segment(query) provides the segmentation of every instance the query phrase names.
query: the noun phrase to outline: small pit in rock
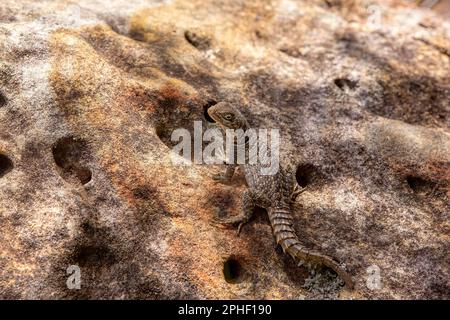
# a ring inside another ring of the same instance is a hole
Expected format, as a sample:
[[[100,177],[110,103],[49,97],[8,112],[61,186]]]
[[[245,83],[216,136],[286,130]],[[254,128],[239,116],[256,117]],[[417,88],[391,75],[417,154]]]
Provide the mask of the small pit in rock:
[[[344,90],[348,89],[353,90],[358,86],[358,82],[345,78],[336,78],[335,80],[334,78],[334,83],[339,89]]]
[[[73,254],[72,258],[74,263],[83,267],[94,267],[109,266],[115,263],[116,259],[113,253],[106,247],[102,245],[83,245],[76,248]]]
[[[417,194],[425,194],[432,191],[435,187],[437,183],[430,181],[426,180],[420,177],[414,176],[407,176],[406,179],[407,182],[409,187]]]
[[[318,173],[317,169],[314,165],[310,164],[302,164],[297,167],[296,174],[296,180],[299,186],[304,188],[310,184],[315,180],[318,175]]]
[[[205,119],[210,123],[215,123],[214,119],[212,119],[208,113],[208,109],[218,103],[214,100],[210,100],[205,104],[203,108],[204,114]]]
[[[223,269],[223,273],[225,281],[229,283],[237,283],[242,282],[244,275],[244,269],[238,260],[234,258],[229,258],[224,262]]]
[[[313,273],[311,271],[309,277],[304,280],[303,288],[309,291],[309,299],[338,299],[339,293],[345,285],[343,281],[333,270],[326,267],[323,267]]]
[[[0,154],[0,178],[1,178],[11,171],[13,168],[13,163],[6,155]]]
[[[89,157],[87,144],[84,140],[73,137],[63,137],[53,146],[52,150],[55,162],[60,170],[60,174],[66,181],[71,181],[75,178],[84,185],[91,181],[92,177],[92,172],[87,166],[87,160]]]
[[[91,181],[92,177],[92,172],[87,168],[78,168],[77,172],[76,170],[76,175],[77,177],[83,185],[88,183]]]
[[[6,105],[7,104],[7,100],[5,96],[1,91],[0,94],[0,108]]]

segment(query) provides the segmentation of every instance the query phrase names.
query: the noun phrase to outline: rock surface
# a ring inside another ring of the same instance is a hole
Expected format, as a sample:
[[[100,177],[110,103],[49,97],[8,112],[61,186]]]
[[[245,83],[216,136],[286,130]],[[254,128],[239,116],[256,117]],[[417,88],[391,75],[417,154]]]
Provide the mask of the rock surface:
[[[124,1],[61,1],[1,0],[0,15],[0,299],[82,298],[151,299],[195,298],[232,298],[282,299],[315,298],[450,298],[450,226],[449,23],[430,11],[399,2],[274,0],[270,1]],[[327,286],[326,280],[308,292],[308,270],[296,266],[277,249],[264,210],[258,210],[255,218],[237,238],[235,229],[219,228],[209,223],[215,214],[239,214],[244,183],[241,174],[229,185],[215,184],[210,177],[224,167],[203,165],[173,166],[171,160],[171,130],[178,128],[192,129],[194,119],[203,121],[204,127],[211,126],[204,118],[204,107],[216,100],[237,103],[254,126],[281,129],[283,164],[296,171],[299,184],[309,186],[293,205],[297,231],[304,244],[343,261],[357,283],[354,291]],[[71,290],[66,287],[68,265],[79,265],[81,272],[81,290]]]

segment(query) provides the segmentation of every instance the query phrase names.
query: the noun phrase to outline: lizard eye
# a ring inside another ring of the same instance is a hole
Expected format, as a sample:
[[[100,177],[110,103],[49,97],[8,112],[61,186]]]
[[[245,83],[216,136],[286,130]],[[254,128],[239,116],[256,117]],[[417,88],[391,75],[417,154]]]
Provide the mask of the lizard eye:
[[[224,119],[228,120],[229,121],[233,119],[233,115],[229,114],[225,114],[227,115],[224,115]]]

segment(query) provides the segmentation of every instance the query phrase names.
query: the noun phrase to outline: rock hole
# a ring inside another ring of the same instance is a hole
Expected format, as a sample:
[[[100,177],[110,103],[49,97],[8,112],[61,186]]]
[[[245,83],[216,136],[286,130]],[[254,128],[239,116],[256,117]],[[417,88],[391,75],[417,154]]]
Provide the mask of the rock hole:
[[[82,245],[76,248],[73,254],[72,258],[74,263],[79,265],[82,267],[93,267],[110,266],[116,262],[116,258],[114,254],[105,246],[101,245]]]
[[[160,124],[156,124],[155,128],[155,132],[160,141],[164,144],[171,149],[178,144],[184,142],[184,138],[179,136],[177,140],[172,141],[172,136],[173,130],[178,129],[176,128],[169,127],[162,123]],[[190,138],[190,143],[191,149],[183,149],[183,152],[179,152],[178,154],[183,157],[188,161],[194,161],[194,154],[193,150],[194,142],[194,138],[193,129],[189,128],[189,124],[183,125],[185,124],[180,124],[180,127],[187,129],[191,133]]]
[[[408,185],[415,193],[420,194],[424,194],[432,190],[433,190],[436,185],[436,183],[431,181],[426,180],[420,177],[414,176],[407,176],[406,180],[408,184]]]
[[[204,114],[205,119],[210,123],[215,123],[214,119],[211,118],[208,113],[208,109],[218,103],[214,100],[209,100],[204,106],[203,108]]]
[[[304,283],[302,287],[308,291],[310,296],[313,297],[323,299],[336,299],[341,291],[345,285],[344,281],[331,269],[325,266],[319,266],[312,272],[311,268],[308,273],[309,273],[309,277],[305,277]]]
[[[358,82],[356,81],[350,80],[346,78],[336,78],[335,80],[334,78],[334,83],[339,89],[343,90],[343,91],[347,89],[347,88],[353,90],[358,86]]]
[[[184,36],[187,42],[189,43],[196,48],[200,50],[206,50],[210,48],[211,44],[211,40],[205,36],[201,36],[193,32],[189,31],[185,31]]]
[[[60,173],[63,178],[68,181],[72,181],[74,178],[84,185],[91,181],[92,177],[92,172],[87,166],[88,150],[87,143],[83,140],[72,137],[66,137],[61,139],[53,146],[52,150],[55,162],[60,169]]]
[[[0,94],[0,108],[6,105],[7,104],[7,100],[5,96],[1,91]]]
[[[300,165],[299,165],[296,171],[296,180],[299,186],[301,187],[305,187],[309,185],[316,178],[317,174],[317,170],[315,166],[311,164],[302,164]]]
[[[93,236],[95,232],[95,227],[90,223],[86,221],[81,224],[81,228],[84,234],[88,236]]]
[[[141,186],[136,187],[138,188],[133,189],[133,195],[135,199],[148,200],[149,200],[154,198],[156,193],[156,189],[150,186],[143,185]]]
[[[223,269],[223,273],[225,281],[229,283],[237,283],[241,282],[243,278],[244,270],[239,261],[234,258],[229,258],[224,262]]]
[[[91,181],[92,177],[92,175],[91,171],[87,168],[77,168],[76,173],[77,178],[78,178],[83,185],[86,184]]]
[[[6,155],[0,154],[0,178],[1,178],[8,173],[13,169],[13,163]]]
[[[155,132],[159,139],[162,140],[167,146],[166,140],[170,139],[169,135],[168,137],[168,132],[165,130],[163,125],[162,125],[159,124],[155,126]]]
[[[172,142],[171,138],[173,130],[172,128],[167,126],[163,123],[155,125],[155,132],[158,137],[164,144],[170,148],[172,148],[178,143],[173,141]]]

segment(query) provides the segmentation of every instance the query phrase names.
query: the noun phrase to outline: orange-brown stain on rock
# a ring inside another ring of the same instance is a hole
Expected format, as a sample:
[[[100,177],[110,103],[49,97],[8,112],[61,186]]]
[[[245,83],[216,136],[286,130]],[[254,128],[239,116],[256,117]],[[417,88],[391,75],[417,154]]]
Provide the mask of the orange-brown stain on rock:
[[[195,282],[201,291],[212,286],[222,287],[223,281],[220,271],[221,258],[219,253],[212,248],[206,236],[199,233],[199,226],[206,225],[211,229],[208,223],[211,207],[200,208],[198,204],[202,201],[199,193],[192,193],[191,189],[183,187],[183,182],[194,183],[204,189],[210,186],[203,177],[190,178],[186,176],[184,169],[165,163],[154,164],[143,162],[133,146],[137,142],[141,142],[149,148],[148,152],[163,156],[168,151],[156,142],[157,138],[152,132],[153,119],[156,113],[179,112],[189,113],[193,111],[192,104],[199,105],[199,97],[195,90],[180,80],[168,77],[144,81],[130,76],[110,64],[89,45],[74,31],[67,31],[62,29],[55,32],[50,39],[53,57],[50,79],[51,84],[56,96],[57,105],[63,113],[71,133],[89,141],[92,146],[93,158],[106,176],[124,205],[135,213],[128,218],[143,222],[149,221],[141,217],[151,211],[151,218],[159,220],[159,227],[172,223],[175,227],[177,232],[167,234],[168,249],[166,254],[174,256],[183,255],[192,265],[189,281]],[[150,199],[140,198],[137,188],[142,186],[151,191]],[[199,250],[190,251],[188,255],[186,244],[195,245]],[[172,203],[178,203],[185,199],[183,208],[174,208]],[[201,261],[201,269],[195,267],[195,261]],[[189,212],[196,214],[194,220],[186,214]],[[91,70],[90,76],[86,77],[85,70]],[[144,140],[151,135],[150,143]],[[159,232],[150,228],[149,232]],[[182,216],[177,220],[176,215]]]

